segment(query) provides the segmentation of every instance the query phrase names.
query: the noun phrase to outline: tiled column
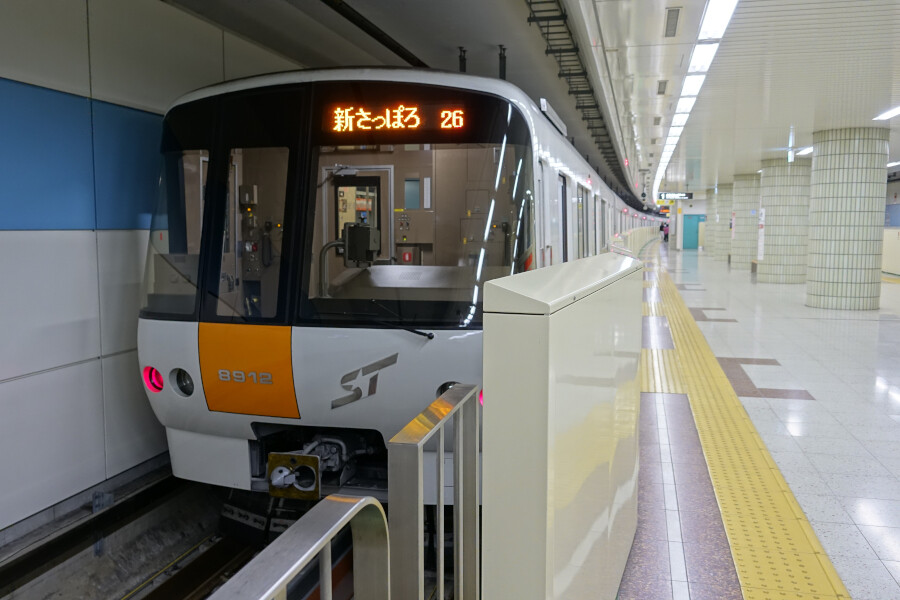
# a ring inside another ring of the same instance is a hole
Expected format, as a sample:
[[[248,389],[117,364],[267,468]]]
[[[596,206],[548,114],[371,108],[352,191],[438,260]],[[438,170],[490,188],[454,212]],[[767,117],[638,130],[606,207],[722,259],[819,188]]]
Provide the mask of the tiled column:
[[[758,264],[757,281],[767,283],[805,283],[808,250],[809,197],[811,160],[807,158],[796,158],[792,164],[785,159],[771,159],[763,161],[760,183],[761,206],[765,211],[763,259]]]
[[[717,234],[716,230],[717,226],[716,220],[717,202],[714,189],[707,190],[706,199],[707,204],[706,213],[705,236],[704,252],[709,256],[713,256],[717,242]]]
[[[731,268],[741,270],[749,270],[751,266],[751,261],[756,259],[757,253],[758,227],[758,212],[760,205],[759,195],[760,191],[760,179],[758,174],[735,175],[733,190],[733,211],[735,215],[734,232],[731,251]]]
[[[731,250],[731,230],[729,226],[732,212],[733,184],[724,185],[720,184],[717,189],[716,198],[717,213],[719,217],[719,221],[716,228],[717,239],[714,254],[714,258],[718,260],[727,260]]]
[[[886,165],[888,158],[889,129],[875,128],[847,128],[814,132],[810,199],[809,254],[806,304],[811,307],[854,310],[871,310],[879,308],[881,289],[881,267],[886,188]]]

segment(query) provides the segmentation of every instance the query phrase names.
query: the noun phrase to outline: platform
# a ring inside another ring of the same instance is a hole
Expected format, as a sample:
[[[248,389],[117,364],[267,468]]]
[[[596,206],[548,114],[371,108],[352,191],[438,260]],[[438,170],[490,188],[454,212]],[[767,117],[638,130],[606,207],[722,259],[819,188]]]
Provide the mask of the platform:
[[[880,311],[831,311],[805,307],[805,286],[753,284],[747,271],[730,271],[728,265],[696,251],[670,252],[656,241],[645,248],[644,339],[642,359],[641,470],[638,530],[618,598],[694,598],[835,598],[880,599],[900,597],[900,406],[900,286],[885,281]]]

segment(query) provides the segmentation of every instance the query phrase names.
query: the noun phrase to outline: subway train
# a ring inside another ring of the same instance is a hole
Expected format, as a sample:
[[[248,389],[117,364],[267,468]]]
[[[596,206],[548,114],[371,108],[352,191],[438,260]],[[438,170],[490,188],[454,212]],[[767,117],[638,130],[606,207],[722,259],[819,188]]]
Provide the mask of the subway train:
[[[378,489],[386,477],[386,442],[453,382],[481,382],[483,284],[488,280],[604,252],[622,231],[649,224],[619,199],[528,96],[508,82],[460,74],[410,69],[330,69],[274,74],[223,83],[187,94],[172,106],[163,120],[158,207],[152,219],[138,330],[139,362],[148,398],[167,435],[173,473],[180,478],[304,499],[347,487]]]

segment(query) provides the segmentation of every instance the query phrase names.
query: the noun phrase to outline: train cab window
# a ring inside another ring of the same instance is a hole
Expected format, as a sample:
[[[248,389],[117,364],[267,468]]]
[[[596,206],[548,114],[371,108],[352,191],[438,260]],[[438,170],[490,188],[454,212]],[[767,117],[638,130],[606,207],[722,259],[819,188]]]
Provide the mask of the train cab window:
[[[455,327],[479,325],[484,281],[533,268],[533,210],[530,205],[534,183],[530,139],[524,118],[508,101],[476,92],[397,83],[371,86],[331,82],[318,85],[312,110],[316,185],[312,190],[307,214],[300,308],[300,322],[333,325],[347,324]],[[355,226],[353,245],[361,238],[369,245],[365,254],[351,253],[349,226]]]
[[[289,152],[287,147],[263,147],[259,148],[236,148],[229,151],[228,180],[222,234],[222,247],[216,309],[217,316],[270,318],[275,316],[278,302],[278,290],[280,277]]]
[[[164,121],[158,204],[151,220],[150,239],[142,289],[142,317],[186,318],[194,314],[197,306],[202,227],[209,169],[209,160],[213,134],[212,112],[208,102],[200,102],[193,106],[180,106],[173,109]]]

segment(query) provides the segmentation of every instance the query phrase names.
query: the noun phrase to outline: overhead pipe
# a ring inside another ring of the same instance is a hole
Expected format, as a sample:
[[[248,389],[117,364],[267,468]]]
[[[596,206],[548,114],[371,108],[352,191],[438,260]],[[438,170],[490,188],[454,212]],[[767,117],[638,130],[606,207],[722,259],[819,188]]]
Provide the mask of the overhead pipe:
[[[367,19],[360,13],[351,7],[343,0],[320,0],[325,4],[367,34],[412,66],[424,68],[428,68],[427,64],[373,23]]]

